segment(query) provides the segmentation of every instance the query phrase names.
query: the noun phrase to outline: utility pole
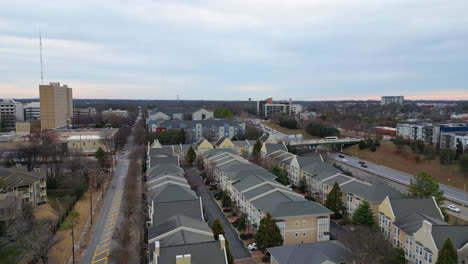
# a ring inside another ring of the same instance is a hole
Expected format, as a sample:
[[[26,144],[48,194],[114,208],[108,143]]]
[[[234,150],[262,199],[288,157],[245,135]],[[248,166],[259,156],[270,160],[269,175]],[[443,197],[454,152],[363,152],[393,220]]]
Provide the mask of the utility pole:
[[[90,193],[90,211],[91,227],[93,223],[93,213],[92,198],[92,189],[93,185],[91,183],[89,187]]]
[[[71,222],[72,226],[72,233],[71,231],[72,239],[72,251],[73,261],[72,263],[74,264],[75,262],[75,258],[74,245],[75,247],[74,242],[74,222]]]

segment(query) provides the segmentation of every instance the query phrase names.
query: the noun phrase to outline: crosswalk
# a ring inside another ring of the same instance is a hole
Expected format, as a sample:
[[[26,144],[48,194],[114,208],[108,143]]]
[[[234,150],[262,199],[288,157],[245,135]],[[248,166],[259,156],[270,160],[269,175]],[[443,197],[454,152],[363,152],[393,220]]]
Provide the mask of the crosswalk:
[[[120,205],[123,193],[123,190],[117,190],[115,194],[109,211],[107,217],[102,234],[100,243],[96,247],[93,258],[92,259],[91,264],[99,263],[100,264],[107,264],[109,253],[110,255],[110,249],[112,237],[117,220],[119,215],[120,209]]]

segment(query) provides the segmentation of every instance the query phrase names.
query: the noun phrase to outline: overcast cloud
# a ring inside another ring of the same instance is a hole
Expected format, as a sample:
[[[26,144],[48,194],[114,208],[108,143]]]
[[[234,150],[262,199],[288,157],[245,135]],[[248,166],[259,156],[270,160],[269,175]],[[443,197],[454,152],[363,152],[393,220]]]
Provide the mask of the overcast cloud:
[[[279,99],[291,98],[295,100],[360,99],[378,98],[382,95],[403,95],[411,99],[468,99],[468,0],[437,1],[404,0],[321,0],[317,1],[293,0],[282,1],[266,0],[209,1],[199,0],[135,1],[97,0],[63,1],[26,1],[18,0],[3,2],[0,9],[0,97],[27,98],[37,97],[40,80],[39,47],[38,32],[40,27],[42,32],[44,71],[44,82],[59,81],[72,87],[76,98],[176,99],[178,94],[183,99],[263,99],[270,96]]]

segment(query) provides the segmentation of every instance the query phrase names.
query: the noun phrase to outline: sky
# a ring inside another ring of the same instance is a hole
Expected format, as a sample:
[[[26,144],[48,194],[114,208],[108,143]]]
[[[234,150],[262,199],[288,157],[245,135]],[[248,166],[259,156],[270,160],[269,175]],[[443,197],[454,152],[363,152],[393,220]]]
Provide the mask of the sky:
[[[59,82],[73,88],[74,98],[125,99],[157,99],[230,100],[264,99],[270,97],[280,100],[357,100],[378,99],[384,95],[404,95],[406,99],[455,100],[468,100],[468,1],[464,0],[283,0],[238,0],[234,1],[176,0],[139,0],[131,1],[109,0],[46,0],[15,0],[2,3],[0,10],[0,98],[35,98],[39,96],[38,86],[41,82],[39,35],[41,30],[44,82]]]

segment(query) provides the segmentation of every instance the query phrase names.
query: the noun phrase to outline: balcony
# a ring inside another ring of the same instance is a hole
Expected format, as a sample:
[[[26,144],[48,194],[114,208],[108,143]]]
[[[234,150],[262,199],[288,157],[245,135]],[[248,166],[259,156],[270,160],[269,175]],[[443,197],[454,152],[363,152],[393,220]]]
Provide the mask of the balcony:
[[[42,188],[45,188],[46,186],[46,182],[44,181],[45,182],[42,182],[38,185]]]
[[[40,196],[46,196],[47,195],[47,191],[45,190],[41,190],[40,192]]]

